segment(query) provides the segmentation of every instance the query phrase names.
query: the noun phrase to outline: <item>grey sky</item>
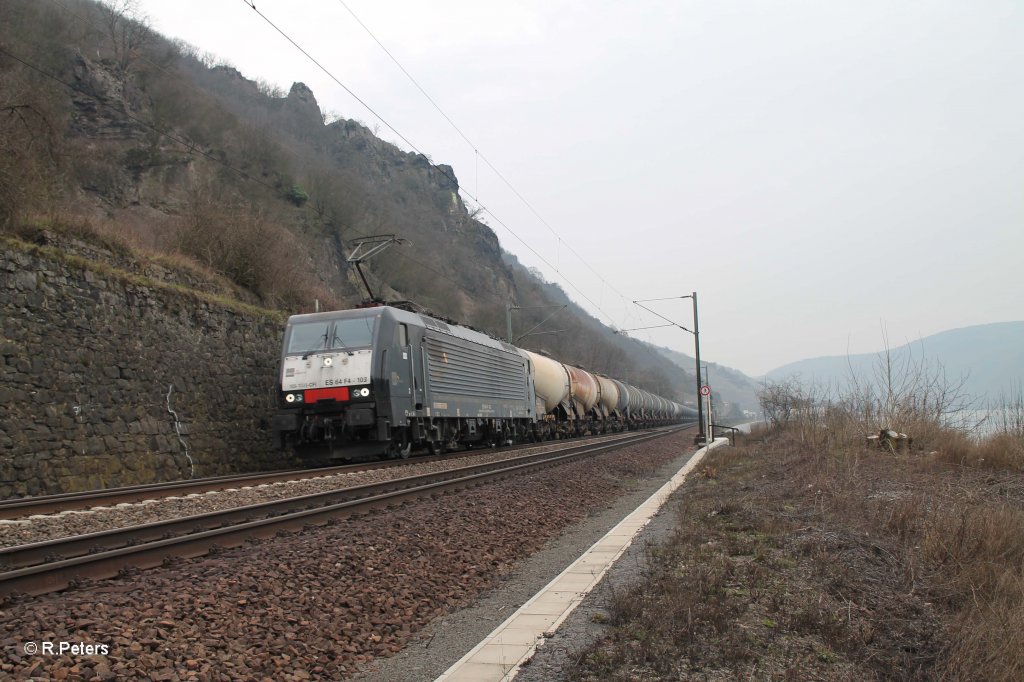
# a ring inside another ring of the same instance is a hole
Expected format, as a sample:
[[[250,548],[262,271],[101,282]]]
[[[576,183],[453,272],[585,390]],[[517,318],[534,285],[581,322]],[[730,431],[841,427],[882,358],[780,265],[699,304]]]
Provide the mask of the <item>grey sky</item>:
[[[257,0],[256,6],[435,162],[452,164],[462,184],[605,311],[600,314],[495,220],[486,218],[507,249],[537,268],[605,321],[627,328],[659,323],[628,301],[699,291],[703,356],[754,375],[804,357],[878,350],[883,323],[894,345],[954,327],[1024,318],[1020,272],[1024,250],[1024,4],[1017,0],[958,2],[631,2],[345,1],[494,165],[605,281],[577,259],[496,177],[368,36],[338,0]],[[262,77],[287,89],[296,80],[311,86],[323,108],[374,127],[378,121],[239,0],[144,0],[141,5],[157,30],[222,56],[249,78]],[[636,335],[692,354],[692,336],[670,328]],[[690,327],[689,301],[656,304],[658,311]],[[398,139],[381,124],[383,139]]]

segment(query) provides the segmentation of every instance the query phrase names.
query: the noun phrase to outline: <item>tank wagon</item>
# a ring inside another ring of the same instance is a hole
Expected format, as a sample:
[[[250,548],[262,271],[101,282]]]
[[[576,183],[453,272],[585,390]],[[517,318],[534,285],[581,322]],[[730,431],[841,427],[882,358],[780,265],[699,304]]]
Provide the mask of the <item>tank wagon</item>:
[[[563,364],[545,355],[523,350],[471,329],[393,307],[377,307],[290,316],[285,330],[280,371],[279,405],[271,424],[281,446],[290,445],[334,459],[378,456],[407,457],[415,447],[440,453],[453,446],[494,445],[622,430],[696,420],[696,411],[611,378]]]

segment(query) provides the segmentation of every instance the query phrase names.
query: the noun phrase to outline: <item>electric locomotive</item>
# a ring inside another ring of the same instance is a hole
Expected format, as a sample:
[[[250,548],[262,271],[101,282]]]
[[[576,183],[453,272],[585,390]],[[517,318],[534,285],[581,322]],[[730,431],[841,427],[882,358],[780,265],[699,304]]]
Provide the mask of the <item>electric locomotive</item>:
[[[327,459],[377,456],[408,457],[414,446],[425,446],[438,453],[453,445],[498,444],[525,438],[535,418],[534,388],[528,358],[518,349],[479,332],[389,306],[290,316],[282,348],[279,407],[271,423],[281,445],[293,444],[307,452],[320,450]]]

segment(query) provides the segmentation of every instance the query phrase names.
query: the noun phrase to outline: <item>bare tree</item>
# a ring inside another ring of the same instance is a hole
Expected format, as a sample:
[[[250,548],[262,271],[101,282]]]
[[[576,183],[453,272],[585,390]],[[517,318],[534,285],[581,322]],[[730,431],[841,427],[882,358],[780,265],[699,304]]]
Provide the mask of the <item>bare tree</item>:
[[[978,425],[973,422],[975,398],[967,394],[965,388],[968,377],[950,378],[941,362],[927,362],[922,353],[918,358],[909,346],[904,353],[893,353],[883,330],[885,349],[876,357],[870,376],[859,376],[850,367],[848,401],[858,412],[866,429],[870,431],[883,427],[904,431],[923,424],[936,424],[966,432],[974,430]]]
[[[100,6],[101,15],[110,40],[117,68],[123,76],[144,47],[153,41],[154,34],[149,25],[149,18],[139,10],[139,0],[108,0]]]
[[[785,428],[794,416],[799,386],[795,379],[789,379],[781,381],[770,381],[766,379],[762,386],[757,393],[758,399],[765,418],[773,428]]]
[[[62,162],[62,143],[64,123],[47,89],[41,88],[22,72],[2,72],[0,92],[0,229],[12,226],[28,212],[40,205],[57,190]]]
[[[281,86],[265,78],[259,77],[256,81],[257,88],[260,93],[270,98],[281,98],[286,96],[286,93]]]

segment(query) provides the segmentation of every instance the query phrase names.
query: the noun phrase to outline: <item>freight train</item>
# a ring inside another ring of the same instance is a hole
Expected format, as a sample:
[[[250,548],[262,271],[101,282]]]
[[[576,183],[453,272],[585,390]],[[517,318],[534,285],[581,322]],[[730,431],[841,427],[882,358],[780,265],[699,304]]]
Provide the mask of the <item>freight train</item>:
[[[618,380],[565,364],[541,354],[523,350],[474,330],[395,307],[374,307],[290,316],[285,330],[280,371],[279,407],[272,419],[272,428],[281,446],[317,454],[317,459],[406,458],[416,448],[438,454],[454,447],[492,446],[633,429],[696,420],[696,411]]]

